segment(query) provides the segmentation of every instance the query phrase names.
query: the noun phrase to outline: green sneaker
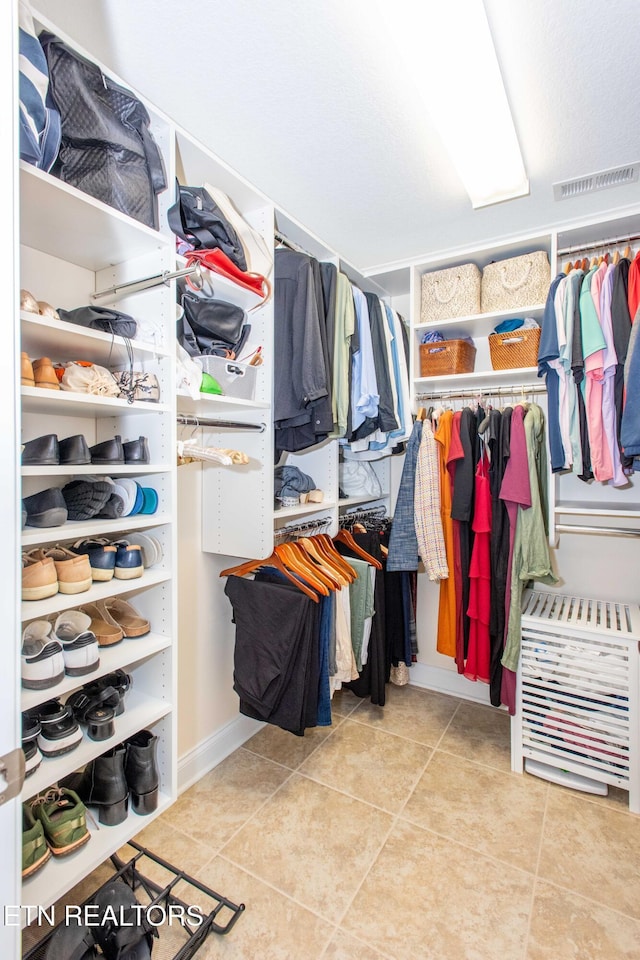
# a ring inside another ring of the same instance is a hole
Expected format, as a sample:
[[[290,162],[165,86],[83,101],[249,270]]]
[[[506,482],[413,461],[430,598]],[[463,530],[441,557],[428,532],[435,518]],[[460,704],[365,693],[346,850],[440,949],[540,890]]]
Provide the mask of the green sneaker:
[[[43,826],[41,822],[35,819],[28,803],[23,803],[22,807],[23,817],[22,840],[22,879],[29,877],[39,870],[47,861],[51,855],[45,839]]]
[[[91,839],[86,823],[86,808],[76,793],[68,788],[54,787],[44,795],[40,795],[29,801],[33,814],[43,827],[46,840],[54,856],[66,856]]]

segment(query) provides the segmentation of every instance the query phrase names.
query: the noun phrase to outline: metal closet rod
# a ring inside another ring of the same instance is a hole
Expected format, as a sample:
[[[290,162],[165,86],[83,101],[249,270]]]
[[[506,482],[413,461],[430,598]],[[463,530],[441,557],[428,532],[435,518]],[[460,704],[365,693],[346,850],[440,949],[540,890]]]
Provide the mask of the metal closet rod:
[[[558,250],[556,255],[562,256],[576,252],[581,252],[589,250],[601,249],[603,247],[616,245],[624,243],[629,243],[640,240],[640,234],[624,235],[617,237],[610,238],[595,242],[570,246]]]
[[[277,540],[289,537],[305,536],[312,535],[313,531],[318,532],[331,525],[333,519],[329,514],[327,516],[313,520],[284,526],[279,528],[274,531],[274,539]]]
[[[422,393],[416,394],[416,401],[435,400],[488,398],[499,396],[511,396],[519,393],[526,395],[547,393],[546,386],[542,384],[516,384],[518,385],[501,386],[493,389],[489,388],[472,389],[459,391],[435,390],[429,393]]]
[[[556,533],[568,533],[605,535],[612,536],[634,538],[640,537],[640,530],[622,528],[591,526],[584,526],[576,524],[556,524],[554,529]]]
[[[294,252],[298,252],[315,259],[311,253],[298,244],[292,241],[279,231],[275,229],[274,233],[274,237],[277,242],[287,247]]]
[[[91,294],[92,300],[108,297],[113,300],[162,285],[168,285],[171,280],[202,274],[199,264],[193,266],[179,270],[170,271],[166,270],[138,280],[119,283],[109,288]]]
[[[226,420],[221,420],[184,414],[177,414],[176,423],[183,425],[190,425],[198,427],[208,427],[223,428],[259,432],[264,432],[266,428],[265,423],[253,424],[238,421]]]

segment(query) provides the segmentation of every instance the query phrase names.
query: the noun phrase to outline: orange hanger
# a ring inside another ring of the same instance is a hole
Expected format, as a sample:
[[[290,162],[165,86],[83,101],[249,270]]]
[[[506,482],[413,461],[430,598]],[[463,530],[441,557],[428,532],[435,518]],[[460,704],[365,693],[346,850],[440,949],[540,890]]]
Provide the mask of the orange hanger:
[[[570,273],[573,268],[573,264],[571,261],[567,262],[564,268],[564,274],[567,275]]]
[[[354,568],[349,564],[347,559],[340,554],[336,549],[332,539],[327,533],[317,534],[313,539],[317,540],[324,552],[331,560],[335,566],[339,568],[348,579],[352,582],[357,578],[357,574]]]
[[[332,589],[338,589],[344,586],[348,586],[350,582],[342,572],[338,570],[324,554],[318,544],[313,542],[312,538],[302,538],[296,541],[296,542],[308,555],[314,568],[319,570],[330,581]]]
[[[589,268],[590,269],[597,266],[598,264],[598,258],[594,256],[591,260]]]
[[[630,245],[627,245],[623,253],[623,257],[629,259],[632,257],[632,251]]]
[[[243,576],[258,569],[263,566],[272,566],[277,569],[300,590],[316,602],[319,602],[319,598],[316,592],[305,583],[302,582],[289,571],[280,557],[274,551],[270,556],[264,559],[258,560],[251,560],[224,570],[220,572],[219,576],[222,577],[234,575],[239,576]]]
[[[417,412],[416,416],[416,420],[419,421],[424,421],[426,418],[426,408],[422,407],[420,407]]]
[[[588,258],[584,257],[581,263],[581,269],[586,272],[589,266],[589,262]]]
[[[342,528],[334,538],[334,541],[342,542],[349,547],[352,551],[379,570],[383,569],[380,561],[373,557],[357,544],[350,532]]]
[[[299,548],[296,542],[281,543],[275,547],[274,551],[288,568],[301,577],[315,590],[328,597],[333,586],[317,568],[313,568],[305,552]]]
[[[619,250],[614,251],[613,260],[613,264],[616,265],[619,263],[620,259],[620,254]]]

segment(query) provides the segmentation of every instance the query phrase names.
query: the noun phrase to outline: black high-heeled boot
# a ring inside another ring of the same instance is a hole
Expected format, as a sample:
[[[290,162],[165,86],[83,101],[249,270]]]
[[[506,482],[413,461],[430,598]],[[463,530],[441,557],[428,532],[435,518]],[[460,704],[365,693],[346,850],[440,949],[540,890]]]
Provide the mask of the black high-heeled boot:
[[[120,744],[90,762],[81,774],[75,774],[65,780],[77,792],[86,805],[98,807],[100,823],[106,825],[116,825],[126,820],[128,809],[128,789],[124,771],[125,751],[124,745]]]
[[[159,779],[156,756],[158,738],[147,730],[142,730],[126,741],[125,777],[130,792],[132,807],[137,814],[146,815],[151,813],[157,808]]]

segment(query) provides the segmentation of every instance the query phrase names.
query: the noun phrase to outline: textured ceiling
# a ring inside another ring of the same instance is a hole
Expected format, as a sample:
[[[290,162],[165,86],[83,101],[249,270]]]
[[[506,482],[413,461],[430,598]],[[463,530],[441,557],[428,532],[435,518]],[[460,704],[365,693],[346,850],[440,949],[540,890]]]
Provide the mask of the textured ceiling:
[[[281,206],[360,268],[390,262],[618,207],[640,200],[639,184],[555,203],[551,183],[640,159],[640,119],[635,90],[640,32],[637,0],[583,0],[579,7],[564,0],[484,0],[531,185],[531,196],[474,211],[406,74],[402,56],[388,45],[379,25],[374,0],[181,0],[90,0],[32,0],[35,7],[188,130]],[[446,97],[446,89],[433,89],[432,97]],[[473,98],[473,78],[469,76],[469,96]]]

